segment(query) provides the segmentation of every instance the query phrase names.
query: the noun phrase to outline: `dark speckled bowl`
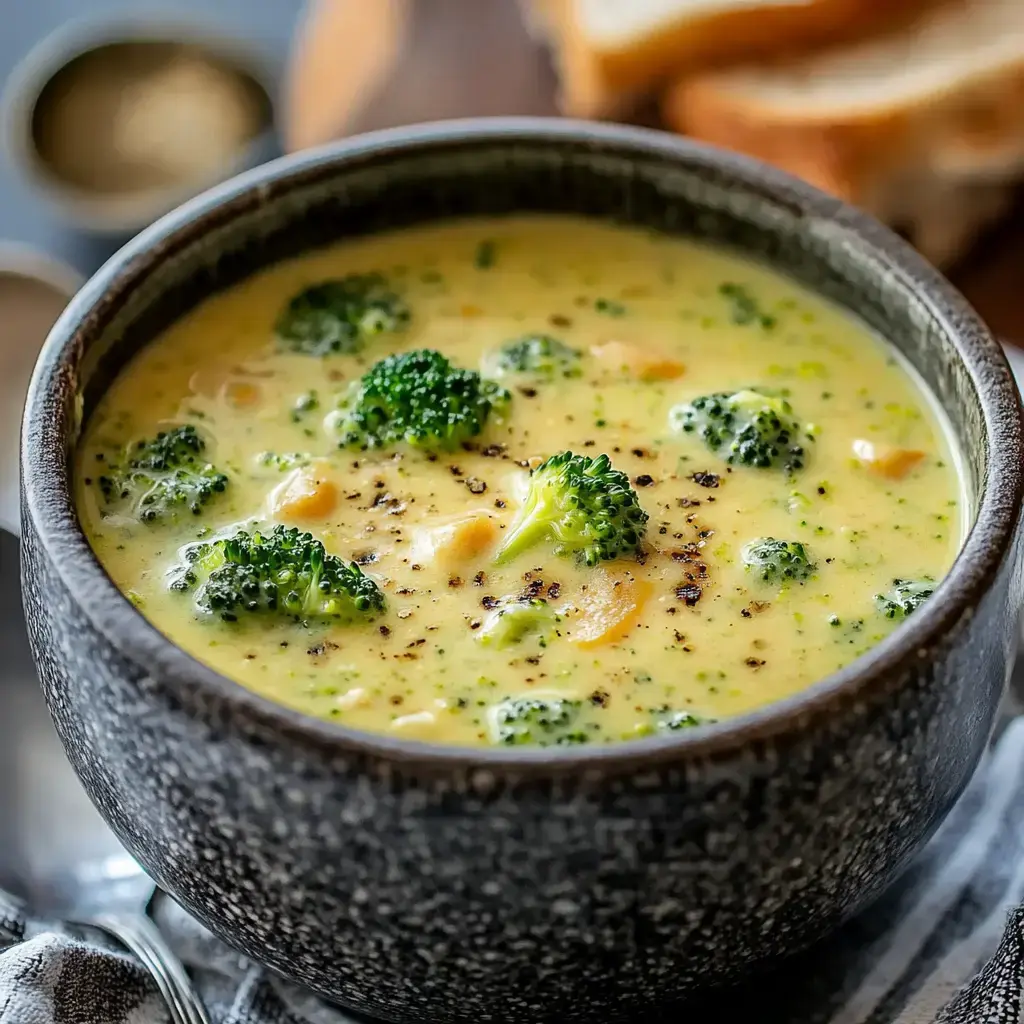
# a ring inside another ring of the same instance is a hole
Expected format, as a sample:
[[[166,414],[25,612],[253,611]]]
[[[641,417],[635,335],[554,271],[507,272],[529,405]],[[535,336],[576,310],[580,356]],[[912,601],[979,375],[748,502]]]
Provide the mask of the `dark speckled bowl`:
[[[963,789],[986,743],[1014,648],[1021,591],[1021,420],[1017,393],[1000,349],[957,292],[888,231],[809,187],[755,163],[666,135],[625,128],[519,119],[449,123],[361,137],[252,171],[167,216],[114,257],[75,299],[49,338],[30,388],[23,439],[24,593],[33,646],[54,720],[72,762],[108,822],[161,886],[234,947],[334,1001],[393,1022],[622,1021],[770,962],[823,935],[881,891],[924,843]],[[569,211],[707,239],[765,261],[852,310],[901,349],[945,406],[963,454],[971,531],[962,555],[931,601],[884,643],[837,675],[761,711],[692,732],[620,745],[552,750],[456,749],[358,733],[272,705],[205,667],[170,644],[120,595],[95,560],[76,520],[68,471],[81,424],[124,362],[182,311],[266,264],[336,239],[436,218],[522,210]]]

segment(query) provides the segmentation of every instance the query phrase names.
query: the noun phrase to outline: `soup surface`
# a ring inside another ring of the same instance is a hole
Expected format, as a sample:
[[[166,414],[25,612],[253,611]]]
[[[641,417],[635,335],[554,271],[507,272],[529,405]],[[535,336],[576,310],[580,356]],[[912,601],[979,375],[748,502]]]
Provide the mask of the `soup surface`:
[[[926,395],[896,357],[857,322],[768,270],[685,241],[573,219],[518,217],[434,226],[346,243],[272,268],[191,311],[129,364],[91,418],[79,454],[77,507],[94,550],[117,585],[162,632],[200,660],[274,701],[358,728],[458,744],[612,742],[721,719],[791,694],[850,662],[913,611],[952,562],[962,535],[958,474],[945,432]]]

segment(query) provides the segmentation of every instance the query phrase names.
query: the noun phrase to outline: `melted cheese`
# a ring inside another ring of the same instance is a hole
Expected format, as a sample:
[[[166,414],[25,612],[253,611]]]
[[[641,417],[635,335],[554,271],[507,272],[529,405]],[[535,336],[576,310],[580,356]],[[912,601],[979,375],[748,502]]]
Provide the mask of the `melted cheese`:
[[[167,637],[217,670],[273,700],[353,727],[440,742],[488,744],[501,741],[503,701],[524,697],[565,700],[555,715],[574,719],[572,738],[601,743],[743,712],[802,689],[846,664],[895,626],[876,612],[874,598],[898,578],[941,577],[962,541],[955,455],[930,401],[895,355],[853,319],[768,270],[681,240],[561,218],[524,218],[434,226],[351,242],[273,267],[188,313],[125,368],[91,418],[79,453],[78,505],[95,553],[116,583]],[[338,395],[384,354],[420,348],[437,348],[460,366],[477,369],[498,344],[528,333],[549,333],[582,352],[582,376],[517,386],[506,417],[492,418],[477,445],[432,457],[409,451],[339,451],[331,413]],[[167,590],[182,544],[252,521],[300,525],[339,556],[359,561],[387,595],[387,611],[372,622],[323,626],[261,616],[235,624],[197,615],[189,595]],[[504,566],[492,556],[522,502],[531,464],[563,449],[608,456],[629,476],[649,517],[646,556],[585,567],[540,545]],[[208,441],[207,455],[231,481],[201,514],[164,527],[110,516],[95,478],[97,458],[114,459],[125,445],[184,421],[195,423]],[[727,465],[694,434],[675,433],[668,424],[671,406],[699,395],[751,386],[783,390],[812,435],[805,467],[794,473]],[[388,275],[412,310],[407,329],[371,338],[362,354],[316,358],[279,350],[273,323],[290,296],[317,280],[373,270]],[[743,545],[764,535],[805,543],[819,569],[811,580],[779,590],[744,569]],[[559,616],[557,632],[543,645],[530,635],[505,647],[485,641],[503,602],[514,597],[540,598]],[[308,453],[313,463],[282,471],[259,459],[264,451]],[[474,254],[482,240],[494,243],[492,265],[480,268]],[[294,412],[298,397],[314,390],[319,408]],[[734,285],[755,304],[743,312]],[[535,738],[552,742],[560,732],[541,729]]]

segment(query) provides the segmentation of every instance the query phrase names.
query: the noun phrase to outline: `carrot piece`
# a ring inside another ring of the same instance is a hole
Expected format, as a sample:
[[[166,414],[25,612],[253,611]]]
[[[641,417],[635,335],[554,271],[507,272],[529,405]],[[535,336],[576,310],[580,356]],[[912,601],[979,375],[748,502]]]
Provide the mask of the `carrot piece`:
[[[483,555],[495,544],[498,532],[498,525],[495,519],[486,513],[478,512],[441,527],[435,532],[432,545],[435,556],[441,561],[448,564],[463,564]]]
[[[336,506],[338,498],[337,486],[325,476],[323,468],[314,465],[295,471],[291,476],[275,493],[272,499],[273,512],[279,517],[288,520],[298,520],[321,519],[328,515]]]
[[[924,451],[878,445],[866,440],[854,440],[853,450],[856,457],[866,468],[880,476],[892,480],[901,480],[927,456]]]
[[[626,574],[614,573],[602,570],[588,587],[580,602],[583,614],[576,622],[569,638],[574,643],[585,648],[593,647],[619,640],[634,626],[653,590],[652,583]]]
[[[259,403],[261,396],[260,390],[256,385],[243,381],[235,381],[225,383],[221,392],[224,400],[234,407],[250,407]]]
[[[592,347],[591,353],[613,370],[619,370],[643,381],[670,380],[678,378],[685,372],[684,364],[654,351],[647,351],[639,346],[619,341],[609,341]]]

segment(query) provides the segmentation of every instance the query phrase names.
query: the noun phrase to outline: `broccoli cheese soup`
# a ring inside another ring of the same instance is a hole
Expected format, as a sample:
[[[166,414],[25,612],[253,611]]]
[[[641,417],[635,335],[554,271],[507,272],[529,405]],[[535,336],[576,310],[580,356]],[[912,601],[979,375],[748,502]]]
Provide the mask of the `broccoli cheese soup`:
[[[92,415],[78,453],[77,502],[92,548],[116,584],[149,620],[185,651],[267,698],[352,727],[434,742],[493,745],[602,743],[701,726],[787,696],[840,668],[887,635],[928,598],[958,551],[963,527],[954,452],[929,398],[894,353],[850,317],[766,269],[683,240],[568,218],[517,217],[428,227],[352,241],[273,267],[188,313],[128,365]]]

